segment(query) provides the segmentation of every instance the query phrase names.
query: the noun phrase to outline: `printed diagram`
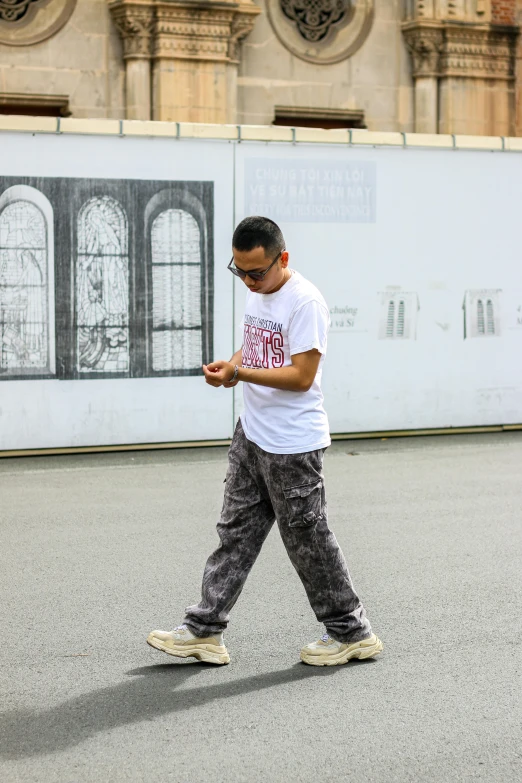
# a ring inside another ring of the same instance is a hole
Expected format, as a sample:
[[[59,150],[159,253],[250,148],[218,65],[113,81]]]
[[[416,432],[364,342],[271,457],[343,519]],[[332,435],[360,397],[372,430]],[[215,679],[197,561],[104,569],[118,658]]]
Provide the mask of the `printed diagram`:
[[[160,213],[153,223],[151,233],[153,304],[153,369],[158,370],[167,370],[174,366],[200,367],[202,354],[201,333],[201,269],[200,232],[196,219],[187,212],[177,209],[170,209]]]
[[[78,370],[87,372],[104,371],[127,371],[129,364],[129,351],[128,304],[129,300],[128,279],[127,222],[119,204],[113,199],[105,196],[89,200],[81,210],[78,220],[77,300],[78,322],[77,326],[78,352]]]
[[[386,291],[380,293],[380,314],[378,332],[378,339],[409,340],[416,340],[417,317],[420,307],[417,292]]]
[[[28,374],[41,371],[54,371],[54,352],[50,343],[54,330],[50,327],[54,314],[50,297],[52,293],[52,281],[49,276],[49,219],[52,215],[52,210],[44,197],[36,191],[36,200],[31,188],[20,186],[7,189],[0,198],[0,375],[15,374],[22,371]]]
[[[464,316],[464,339],[480,337],[491,337],[500,336],[501,331],[500,310],[500,301],[501,289],[479,289],[466,291],[463,304]]]
[[[131,377],[197,374],[212,355],[213,269],[213,182],[187,182],[0,177],[0,379],[39,377],[80,378]]]

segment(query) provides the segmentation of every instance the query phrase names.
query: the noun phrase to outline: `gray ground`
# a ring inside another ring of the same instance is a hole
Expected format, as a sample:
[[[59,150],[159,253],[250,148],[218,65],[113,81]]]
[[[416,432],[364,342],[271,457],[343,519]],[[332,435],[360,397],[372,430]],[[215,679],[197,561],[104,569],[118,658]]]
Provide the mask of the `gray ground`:
[[[1,663],[0,780],[32,782],[127,781],[314,783],[318,780],[401,782],[482,780],[491,783],[522,779],[521,707],[522,575],[522,432],[501,434],[338,442],[326,453],[325,468],[331,520],[375,629],[385,643],[385,653],[377,660],[324,669],[299,664],[299,648],[321,632],[274,529],[235,609],[227,641],[233,663],[223,668],[180,662],[148,647],[144,639],[151,628],[169,629],[180,621],[185,605],[197,599],[203,562],[217,542],[214,526],[220,507],[227,450],[217,449],[0,460],[1,567],[0,572],[2,628]]]

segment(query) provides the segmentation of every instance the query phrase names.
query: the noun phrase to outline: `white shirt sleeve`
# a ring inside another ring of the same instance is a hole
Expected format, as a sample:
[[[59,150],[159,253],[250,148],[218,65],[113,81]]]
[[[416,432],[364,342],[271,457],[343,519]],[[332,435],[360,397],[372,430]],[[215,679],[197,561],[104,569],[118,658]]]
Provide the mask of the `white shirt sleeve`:
[[[322,354],[326,354],[328,329],[330,325],[330,317],[327,308],[317,301],[313,300],[300,306],[292,316],[289,326],[289,337],[290,355],[293,355],[316,349]]]

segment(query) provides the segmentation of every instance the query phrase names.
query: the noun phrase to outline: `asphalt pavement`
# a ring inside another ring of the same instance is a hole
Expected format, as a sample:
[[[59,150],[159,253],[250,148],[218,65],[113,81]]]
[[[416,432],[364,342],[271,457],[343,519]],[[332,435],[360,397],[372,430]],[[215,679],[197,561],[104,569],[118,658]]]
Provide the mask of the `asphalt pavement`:
[[[221,506],[227,449],[219,448],[9,459],[0,460],[0,609],[2,636],[0,651],[0,782],[5,783],[87,783],[133,781],[188,783],[314,783],[318,781],[401,783],[522,780],[522,432],[336,442],[325,456],[330,523],[345,553],[356,585],[375,631],[384,641],[384,653],[374,660],[327,668],[308,667],[299,661],[299,648],[322,633],[274,527],[234,610],[226,641],[232,661],[226,668],[176,660],[146,646],[145,639],[151,628],[170,629],[182,620],[184,607],[198,600],[203,563],[217,543],[215,525]]]

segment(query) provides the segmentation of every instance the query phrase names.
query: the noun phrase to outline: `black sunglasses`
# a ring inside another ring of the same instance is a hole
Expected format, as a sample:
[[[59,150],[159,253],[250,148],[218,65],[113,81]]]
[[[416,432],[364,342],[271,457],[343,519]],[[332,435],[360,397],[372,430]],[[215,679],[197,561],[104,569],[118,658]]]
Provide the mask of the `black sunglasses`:
[[[254,280],[259,281],[263,280],[266,275],[275,264],[281,255],[284,250],[281,250],[273,261],[268,268],[262,271],[257,271],[247,272],[235,266],[233,256],[227,268],[235,275],[244,280],[247,276]]]

